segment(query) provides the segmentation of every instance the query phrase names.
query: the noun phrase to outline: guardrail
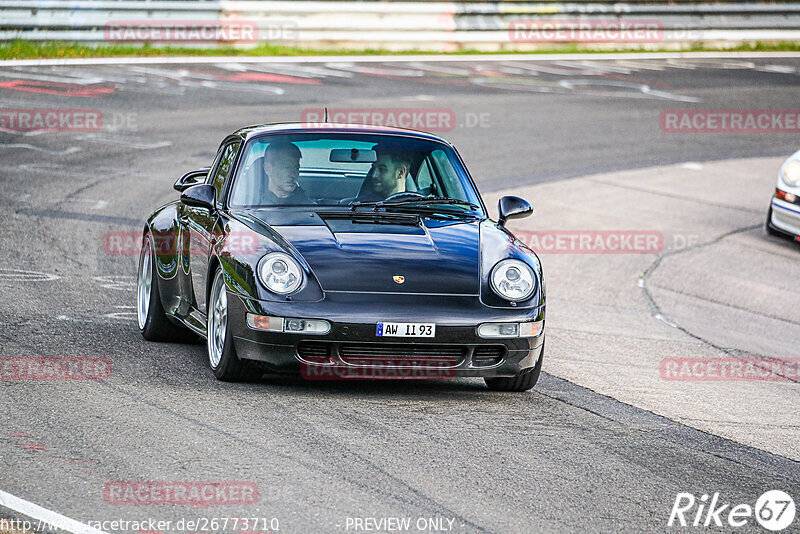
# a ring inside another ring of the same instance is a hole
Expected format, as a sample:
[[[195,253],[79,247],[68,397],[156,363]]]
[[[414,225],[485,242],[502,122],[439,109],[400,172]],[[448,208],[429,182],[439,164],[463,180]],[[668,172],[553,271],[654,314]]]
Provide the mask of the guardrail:
[[[214,46],[222,43],[253,47],[258,42],[320,48],[363,48],[438,50],[478,49],[483,50],[532,50],[576,43],[587,48],[616,48],[633,45],[644,48],[669,48],[701,43],[736,44],[746,41],[800,41],[800,3],[787,2],[773,3],[750,2],[696,3],[652,2],[645,3],[533,2],[304,1],[215,0],[209,1],[13,0],[0,0],[0,40],[73,41],[88,43],[123,42],[180,43],[187,46]]]

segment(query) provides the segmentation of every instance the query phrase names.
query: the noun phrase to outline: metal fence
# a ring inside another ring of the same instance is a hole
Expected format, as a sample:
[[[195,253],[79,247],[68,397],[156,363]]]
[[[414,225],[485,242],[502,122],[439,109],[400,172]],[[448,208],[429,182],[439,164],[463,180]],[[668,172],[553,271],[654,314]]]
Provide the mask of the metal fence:
[[[435,50],[531,50],[578,44],[588,48],[618,48],[632,45],[643,48],[673,48],[690,44],[730,45],[750,41],[800,41],[800,2],[731,2],[707,3],[658,1],[622,3],[598,2],[526,2],[302,1],[218,0],[214,1],[108,0],[0,0],[0,40],[71,41],[89,43],[118,42],[213,46],[226,43],[244,47],[266,42],[278,44],[326,49],[369,48]]]

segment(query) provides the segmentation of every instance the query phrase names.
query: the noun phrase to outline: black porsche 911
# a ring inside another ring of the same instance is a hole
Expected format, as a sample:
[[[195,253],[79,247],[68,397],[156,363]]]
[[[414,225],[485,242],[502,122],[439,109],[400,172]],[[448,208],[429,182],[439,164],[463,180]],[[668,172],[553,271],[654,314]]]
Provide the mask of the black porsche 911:
[[[181,198],[157,209],[145,222],[138,272],[137,312],[140,331],[147,340],[174,340],[198,335],[206,339],[209,365],[219,380],[241,380],[263,371],[300,374],[307,378],[433,378],[463,376],[483,377],[490,390],[525,391],[536,385],[542,365],[544,344],[545,288],[539,257],[504,227],[506,219],[532,214],[531,205],[516,196],[500,198],[498,222],[491,220],[464,163],[451,143],[433,135],[407,130],[354,125],[276,124],[243,128],[224,139],[211,166],[186,174],[174,184]]]

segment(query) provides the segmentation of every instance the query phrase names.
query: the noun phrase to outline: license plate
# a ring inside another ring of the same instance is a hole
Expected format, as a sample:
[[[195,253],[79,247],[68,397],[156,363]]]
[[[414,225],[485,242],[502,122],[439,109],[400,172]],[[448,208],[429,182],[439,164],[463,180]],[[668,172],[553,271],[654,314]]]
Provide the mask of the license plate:
[[[406,323],[384,322],[378,322],[376,330],[376,336],[383,337],[435,337],[435,323]]]

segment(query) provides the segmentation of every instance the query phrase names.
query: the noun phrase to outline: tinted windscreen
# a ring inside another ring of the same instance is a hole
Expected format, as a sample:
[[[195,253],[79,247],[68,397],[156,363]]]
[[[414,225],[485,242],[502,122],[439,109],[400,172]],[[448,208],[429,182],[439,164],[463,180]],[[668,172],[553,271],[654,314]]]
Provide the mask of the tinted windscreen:
[[[312,134],[270,135],[251,140],[247,145],[229,197],[230,207],[304,206],[337,206],[365,202],[424,199],[427,203],[441,197],[479,205],[480,201],[454,151],[445,144],[427,140],[394,136],[359,134],[316,133]]]

